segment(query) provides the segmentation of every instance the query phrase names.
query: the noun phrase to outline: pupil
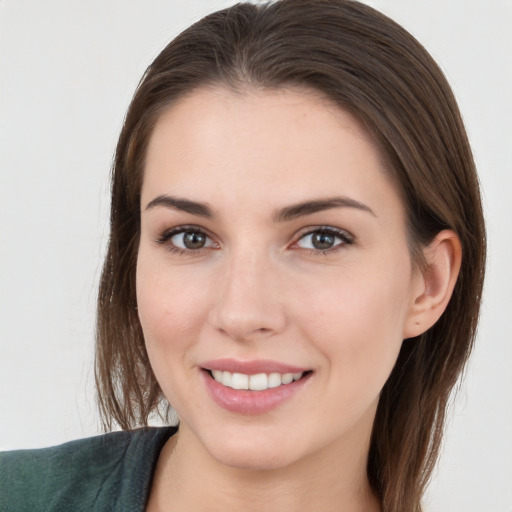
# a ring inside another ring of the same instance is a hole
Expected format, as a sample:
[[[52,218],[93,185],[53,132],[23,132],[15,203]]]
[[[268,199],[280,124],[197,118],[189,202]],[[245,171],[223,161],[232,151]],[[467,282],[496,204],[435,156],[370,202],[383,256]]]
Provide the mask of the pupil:
[[[329,234],[321,233],[315,233],[312,238],[312,242],[313,246],[317,249],[321,249],[323,250],[332,248],[334,244],[334,236]]]
[[[184,237],[184,245],[189,249],[198,249],[203,247],[205,243],[205,235],[201,233],[193,232],[185,232]]]

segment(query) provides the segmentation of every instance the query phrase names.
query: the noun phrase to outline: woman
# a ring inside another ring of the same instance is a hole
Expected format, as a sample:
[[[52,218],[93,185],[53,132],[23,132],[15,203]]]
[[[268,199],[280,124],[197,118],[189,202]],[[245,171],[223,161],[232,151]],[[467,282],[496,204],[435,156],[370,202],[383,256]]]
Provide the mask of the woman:
[[[367,6],[347,1],[286,0],[258,7],[244,4],[208,16],[171,42],[149,67],[130,106],[118,144],[113,176],[110,242],[101,283],[98,307],[97,384],[105,424],[129,430],[147,424],[149,415],[172,404],[180,420],[180,427],[119,433],[40,451],[3,455],[1,469],[8,510],[41,507],[45,510],[200,510],[279,509],[416,511],[439,449],[447,398],[471,350],[478,316],[485,255],[485,238],[477,179],[465,131],[448,84],[426,51],[405,30]]]

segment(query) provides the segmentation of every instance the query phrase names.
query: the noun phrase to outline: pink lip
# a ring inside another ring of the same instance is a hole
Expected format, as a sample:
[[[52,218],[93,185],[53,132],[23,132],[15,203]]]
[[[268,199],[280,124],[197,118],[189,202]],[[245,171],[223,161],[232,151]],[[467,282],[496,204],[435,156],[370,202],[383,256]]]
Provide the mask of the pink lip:
[[[225,386],[213,379],[208,370],[220,370],[235,373],[242,373],[250,375],[260,373],[299,373],[308,372],[308,369],[288,365],[269,360],[239,361],[231,359],[222,359],[213,361],[205,362],[202,366],[201,374],[208,392],[216,404],[231,412],[248,415],[262,414],[276,408],[291,398],[302,389],[311,376],[311,372],[307,373],[298,380],[285,385],[260,391],[238,390]]]
[[[241,373],[251,375],[261,373],[294,373],[305,372],[309,370],[309,368],[304,368],[288,365],[280,362],[269,360],[259,360],[245,361],[227,358],[208,361],[201,364],[201,367],[208,370],[216,370],[227,371],[233,373]]]

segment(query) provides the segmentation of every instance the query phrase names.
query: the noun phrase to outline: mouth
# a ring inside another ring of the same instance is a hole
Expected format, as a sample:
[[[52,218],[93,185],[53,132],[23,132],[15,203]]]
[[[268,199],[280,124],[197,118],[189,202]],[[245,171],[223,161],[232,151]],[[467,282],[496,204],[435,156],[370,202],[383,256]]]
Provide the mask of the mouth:
[[[289,385],[294,382],[298,381],[305,378],[311,374],[311,370],[300,372],[293,372],[282,373],[276,372],[249,374],[219,370],[211,370],[204,368],[203,370],[208,374],[211,379],[224,386],[236,390],[263,391]]]
[[[203,381],[210,396],[216,404],[233,413],[248,415],[263,414],[279,407],[292,400],[294,396],[301,393],[308,385],[314,372],[310,369],[291,365],[272,360],[257,360],[245,361],[229,358],[206,361],[199,367],[203,377]]]

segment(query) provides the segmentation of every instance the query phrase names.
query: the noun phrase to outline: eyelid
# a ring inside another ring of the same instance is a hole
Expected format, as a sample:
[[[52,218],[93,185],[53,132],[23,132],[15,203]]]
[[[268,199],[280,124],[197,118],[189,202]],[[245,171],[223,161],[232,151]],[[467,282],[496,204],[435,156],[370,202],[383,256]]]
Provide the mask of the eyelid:
[[[165,230],[155,239],[155,243],[162,245],[168,245],[168,251],[175,252],[181,254],[198,254],[204,249],[218,248],[219,244],[215,240],[208,230],[202,227],[195,225],[179,225]],[[176,235],[187,232],[190,231],[201,233],[213,242],[213,246],[209,246],[196,249],[185,249],[170,243],[171,238]]]
[[[298,244],[298,242],[307,236],[317,233],[322,233],[331,235],[341,239],[342,241],[331,248],[323,250],[321,249],[311,249],[298,247],[298,249],[307,250],[311,251],[313,253],[320,253],[324,254],[335,251],[341,247],[355,243],[355,236],[347,230],[333,226],[323,225],[319,225],[317,226],[309,226],[303,229],[298,232],[292,245],[292,248]]]
[[[313,254],[327,254],[332,253],[339,249],[355,242],[355,235],[344,229],[327,225],[318,225],[316,226],[308,226],[303,228],[294,236],[294,240],[289,247],[295,250],[303,250],[311,252]],[[169,251],[181,254],[193,254],[197,255],[206,249],[217,249],[220,247],[214,236],[210,234],[209,230],[196,225],[180,225],[165,230],[155,239],[155,243],[162,245],[168,245]],[[188,249],[179,247],[169,242],[172,237],[176,235],[188,231],[192,231],[204,234],[209,239],[213,242],[213,245],[196,249]],[[326,250],[297,247],[298,242],[304,238],[315,233],[323,233],[331,235],[341,239],[341,242]]]

